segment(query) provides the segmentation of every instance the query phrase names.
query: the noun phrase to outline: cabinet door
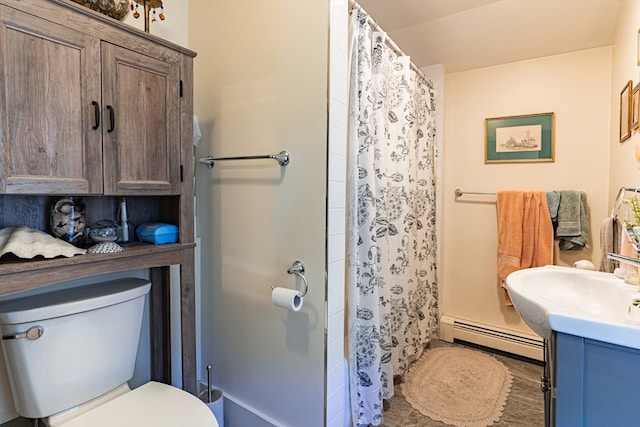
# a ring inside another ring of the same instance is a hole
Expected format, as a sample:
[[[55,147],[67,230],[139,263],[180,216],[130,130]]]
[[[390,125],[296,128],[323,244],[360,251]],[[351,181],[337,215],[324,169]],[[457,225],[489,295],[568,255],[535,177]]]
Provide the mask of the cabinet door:
[[[102,44],[103,65],[103,84],[104,122],[103,131],[104,157],[104,194],[134,195],[139,194],[179,194],[180,184],[180,71],[178,63],[161,61],[108,43]]]
[[[101,132],[96,126],[96,115],[99,111],[100,91],[100,40],[36,17],[2,6],[0,10],[0,71],[2,75],[0,86],[0,116],[2,123],[2,132],[0,140],[0,193],[85,194],[102,192],[102,148]]]

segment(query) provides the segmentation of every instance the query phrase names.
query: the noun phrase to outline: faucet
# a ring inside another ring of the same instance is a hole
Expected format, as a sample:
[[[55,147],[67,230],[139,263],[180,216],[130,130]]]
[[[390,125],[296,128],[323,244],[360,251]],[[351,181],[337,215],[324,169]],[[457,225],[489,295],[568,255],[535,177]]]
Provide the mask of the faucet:
[[[607,253],[607,259],[621,262],[631,264],[637,267],[640,267],[640,258],[627,256],[613,253]]]

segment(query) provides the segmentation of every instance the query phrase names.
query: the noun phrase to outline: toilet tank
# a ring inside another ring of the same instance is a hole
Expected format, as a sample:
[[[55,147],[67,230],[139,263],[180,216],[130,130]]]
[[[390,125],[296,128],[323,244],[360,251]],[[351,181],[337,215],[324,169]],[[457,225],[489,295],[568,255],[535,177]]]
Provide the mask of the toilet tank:
[[[20,415],[30,418],[43,418],[73,407],[99,396],[125,383],[132,377],[135,363],[144,307],[144,299],[151,286],[148,280],[133,278],[124,278],[71,289],[60,290],[28,297],[0,302],[0,331],[2,335],[2,345],[16,408]],[[30,339],[22,336],[31,329],[32,338],[38,335],[35,328],[41,328],[42,332],[40,338]]]

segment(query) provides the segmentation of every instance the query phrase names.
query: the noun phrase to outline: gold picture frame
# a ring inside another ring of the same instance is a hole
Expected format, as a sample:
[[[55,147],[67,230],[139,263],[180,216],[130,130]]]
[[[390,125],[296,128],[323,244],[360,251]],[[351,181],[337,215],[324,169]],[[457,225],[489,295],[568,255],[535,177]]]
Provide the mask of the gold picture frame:
[[[485,163],[536,162],[553,162],[555,151],[554,143],[555,125],[555,112],[525,115],[490,118],[485,119]]]
[[[620,130],[619,135],[620,144],[631,137],[632,103],[632,82],[630,79],[624,86],[620,93],[620,121],[619,126]]]
[[[637,65],[640,66],[640,30],[639,28],[637,35]]]
[[[632,109],[631,118],[631,127],[630,125],[632,131],[638,129],[640,122],[640,83],[637,83],[633,89],[632,96],[632,102],[631,111]]]

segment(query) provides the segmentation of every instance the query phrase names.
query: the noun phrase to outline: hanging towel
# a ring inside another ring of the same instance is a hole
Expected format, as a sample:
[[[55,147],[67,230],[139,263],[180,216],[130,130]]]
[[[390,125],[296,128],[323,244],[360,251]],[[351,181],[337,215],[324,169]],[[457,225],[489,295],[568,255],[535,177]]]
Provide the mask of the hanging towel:
[[[588,248],[589,230],[589,222],[586,195],[586,192],[576,191],[560,191],[560,201],[558,209],[556,236],[560,239],[559,248],[563,250],[573,250],[577,249]]]
[[[602,250],[601,259],[599,270],[600,271],[612,273],[618,265],[618,261],[608,260],[607,257],[607,253],[615,253],[620,248],[622,228],[621,223],[616,216],[611,216],[603,220],[600,229],[600,245]]]
[[[507,276],[512,272],[520,269],[548,265],[553,263],[553,231],[545,192],[499,191],[497,195],[498,227],[498,273],[500,285],[504,290],[504,300],[507,305],[512,304],[504,285]]]
[[[619,251],[620,255],[626,256],[634,258],[638,256],[637,252],[623,228],[621,232],[620,239],[620,249]],[[636,265],[620,262],[619,265],[621,269],[636,271],[638,269]]]
[[[498,275],[502,286],[508,274],[519,269],[522,251],[522,230],[524,206],[524,192],[518,191],[499,191],[496,196],[496,201],[498,221]]]
[[[558,211],[559,206],[560,202],[560,192],[556,191],[551,191],[546,193],[546,197],[549,213],[552,223],[557,221]]]

